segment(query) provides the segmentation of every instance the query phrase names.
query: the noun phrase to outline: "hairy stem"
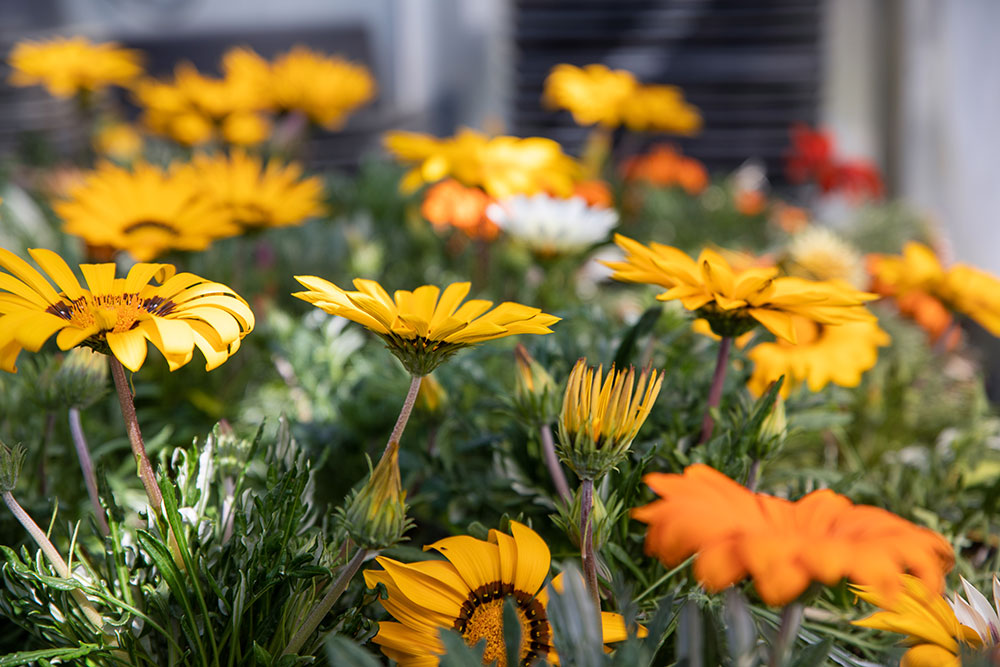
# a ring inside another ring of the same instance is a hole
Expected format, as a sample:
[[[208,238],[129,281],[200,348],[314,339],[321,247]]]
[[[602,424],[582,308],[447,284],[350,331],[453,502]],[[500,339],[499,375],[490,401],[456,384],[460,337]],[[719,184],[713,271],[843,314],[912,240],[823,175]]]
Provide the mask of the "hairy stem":
[[[759,459],[753,459],[751,463],[747,479],[746,486],[751,492],[756,492],[759,481],[761,462]]]
[[[145,449],[144,443],[137,419],[131,390],[125,374],[125,370],[120,361],[113,355],[108,355],[110,366],[132,450],[136,460],[139,476],[143,483],[151,506],[156,515],[160,515],[162,503],[162,493],[156,480],[152,466]]]
[[[98,496],[96,478],[89,450],[82,427],[79,407],[70,407],[68,413],[70,430],[88,493],[97,522],[103,536],[109,536],[109,527]]]
[[[303,623],[295,633],[281,655],[296,654],[310,636],[345,590],[363,563],[372,552],[360,547],[350,561],[344,566],[339,575],[323,598],[311,611]]]
[[[711,436],[714,429],[714,420],[711,414],[711,410],[719,405],[726,373],[731,343],[731,337],[721,337],[716,364],[710,389],[705,414],[703,418],[701,433],[698,444],[706,442]]]
[[[779,667],[785,663],[785,656],[794,644],[797,637],[799,628],[802,622],[804,613],[804,607],[801,602],[793,601],[784,607],[781,614],[780,624],[777,635],[773,644],[769,661],[769,667]]]
[[[407,395],[384,451],[383,456],[388,452],[389,446],[392,442],[399,443],[402,435],[414,406],[420,387],[422,376],[413,375]]]
[[[48,561],[60,577],[67,580],[72,580],[73,576],[62,556],[42,530],[17,502],[10,491],[1,494],[5,503],[15,517],[27,531],[42,551]],[[80,589],[72,589],[71,594],[87,618],[99,631],[103,631],[104,619]]]
[[[570,503],[572,499],[565,474],[556,453],[554,441],[550,425],[544,423],[540,428],[540,435],[545,462],[557,491],[561,499],[564,503]]]
[[[593,528],[591,517],[593,502],[593,479],[585,478],[581,480],[581,502],[580,519],[581,553],[582,567],[588,590],[597,608],[600,609],[600,599],[597,576],[597,570],[593,542]]]

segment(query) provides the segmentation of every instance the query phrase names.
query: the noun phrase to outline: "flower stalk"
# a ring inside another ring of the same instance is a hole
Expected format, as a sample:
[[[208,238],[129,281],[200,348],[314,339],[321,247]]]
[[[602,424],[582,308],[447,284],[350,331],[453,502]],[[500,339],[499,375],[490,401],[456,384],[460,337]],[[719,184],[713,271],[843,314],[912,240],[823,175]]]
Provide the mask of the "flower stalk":
[[[123,365],[114,355],[109,355],[109,363],[117,392],[122,413],[133,453],[136,459],[138,475],[142,481],[152,508],[157,517],[161,514],[162,494],[146,451],[140,428],[138,422],[132,395]]]
[[[96,520],[103,536],[109,536],[109,529],[103,508],[100,503],[97,488],[96,478],[92,461],[82,427],[79,407],[69,407],[68,416],[70,429],[75,448]]]
[[[704,443],[711,438],[714,428],[714,420],[711,414],[711,410],[719,405],[728,364],[729,354],[732,341],[731,337],[723,336],[720,341],[716,364],[709,392],[705,415],[703,417],[701,433],[698,444]]]
[[[283,651],[282,655],[296,654],[346,589],[350,582],[368,557],[378,553],[370,551],[364,548],[359,548],[353,557],[343,568],[338,576],[322,599],[311,611]]]
[[[540,428],[540,435],[545,463],[561,500],[568,504],[572,502],[572,498],[566,477],[558,458],[553,437],[551,428],[549,424],[542,424]]]
[[[414,374],[411,378],[410,386],[400,412],[389,439],[383,452],[383,458],[387,455],[393,442],[399,443],[403,432],[407,424],[417,398],[422,380],[422,376]]]
[[[597,569],[593,541],[593,524],[591,517],[593,502],[593,478],[584,478],[581,482],[581,499],[580,522],[581,548],[581,558],[583,571],[587,587],[597,609],[600,609],[600,595],[597,576]]]

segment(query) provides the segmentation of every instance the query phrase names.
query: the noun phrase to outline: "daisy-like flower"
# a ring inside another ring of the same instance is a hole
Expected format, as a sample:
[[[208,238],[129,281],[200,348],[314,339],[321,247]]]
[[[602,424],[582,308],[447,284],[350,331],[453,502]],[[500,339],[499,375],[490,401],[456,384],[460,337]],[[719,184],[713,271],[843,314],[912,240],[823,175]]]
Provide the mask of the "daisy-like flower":
[[[460,349],[486,341],[517,334],[551,334],[550,326],[561,319],[535,308],[511,302],[504,302],[494,308],[491,301],[475,299],[460,304],[470,291],[470,283],[454,283],[442,290],[435,286],[425,285],[411,291],[397,290],[392,298],[377,281],[354,279],[354,285],[358,291],[347,291],[326,280],[313,276],[295,276],[309,291],[293,293],[298,297],[329,313],[342,316],[363,325],[380,336],[413,376],[423,377]]]
[[[550,553],[545,541],[527,526],[511,520],[511,535],[495,530],[490,530],[488,542],[468,536],[456,536],[443,539],[425,548],[438,551],[448,560],[430,560],[406,564],[384,557],[376,558],[384,570],[365,570],[364,575],[369,588],[383,583],[389,595],[381,604],[397,621],[380,621],[378,633],[373,641],[382,647],[383,653],[402,667],[434,666],[445,651],[438,634],[441,629],[452,629],[461,634],[469,646],[485,640],[484,664],[506,664],[503,611],[507,598],[514,600],[521,629],[519,664],[530,665],[541,659],[558,665],[547,613],[550,591],[543,587],[550,568]],[[603,641],[607,643],[625,640],[627,635],[623,617],[617,613],[601,612]],[[552,587],[560,591],[562,574],[552,581]]]
[[[702,118],[698,109],[686,101],[680,88],[666,85],[642,85],[625,102],[622,112],[625,126],[634,131],[661,132],[688,135],[696,133],[702,127]]]
[[[486,217],[486,211],[492,199],[479,187],[467,187],[453,179],[446,179],[435,184],[426,190],[421,207],[421,213],[439,232],[451,226],[474,239],[493,240],[499,235],[499,227]]]
[[[815,491],[794,502],[750,491],[709,466],[694,464],[680,474],[651,473],[643,480],[662,498],[632,511],[632,517],[649,525],[645,550],[671,568],[694,555],[694,575],[708,591],[718,592],[750,576],[763,602],[778,607],[794,601],[814,580],[830,586],[845,578],[891,599],[904,591],[900,575],[908,570],[932,590],[941,592],[944,574],[954,562],[951,546],[943,537],[930,530],[915,525],[878,507],[855,505],[847,498],[827,489]]]
[[[15,360],[23,348],[35,353],[55,333],[58,347],[65,350],[81,345],[114,355],[128,370],[137,371],[145,361],[148,341],[162,352],[172,371],[189,362],[196,347],[203,353],[209,370],[220,365],[239,348],[241,339],[254,328],[254,316],[244,300],[229,288],[189,273],[176,274],[173,265],[140,263],[133,266],[125,278],[115,278],[116,266],[112,263],[79,265],[88,286],[82,286],[64,260],[52,251],[41,249],[28,250],[32,257],[58,287],[58,292],[45,276],[13,253],[0,248],[0,267],[8,273],[0,273],[0,369],[16,373]]]
[[[144,141],[142,136],[131,123],[115,122],[103,126],[95,133],[92,143],[98,154],[120,162],[129,162],[139,157],[142,153]]]
[[[781,388],[782,396],[787,397],[793,388],[805,384],[815,393],[830,383],[845,387],[859,386],[863,374],[874,366],[878,357],[878,348],[890,344],[890,336],[880,328],[876,321],[862,320],[835,325],[825,325],[796,315],[793,319],[797,341],[794,345],[784,340],[759,343],[750,350],[747,355],[754,365],[753,372],[747,386],[754,395],[762,395],[770,385],[784,375],[785,381]]]
[[[26,41],[18,43],[9,55],[8,61],[13,71],[9,80],[11,84],[19,86],[44,85],[48,92],[55,97],[68,98],[80,93],[96,92],[112,85],[125,86],[142,73],[140,52],[120,47],[117,43],[93,43],[85,37],[78,36],[69,38],[58,37],[45,41]]]
[[[440,139],[423,134],[397,131],[386,133],[384,141],[386,148],[402,162],[417,164],[402,180],[401,187],[404,191],[413,191],[423,185],[451,177],[467,187],[480,187],[491,197],[502,198],[517,194],[532,194],[543,191],[551,192],[559,196],[569,196],[582,173],[578,164],[563,152],[561,146],[553,140],[539,137],[520,138],[511,136],[490,137],[470,129],[463,129],[453,137]]]
[[[852,622],[855,625],[907,635],[906,645],[910,647],[902,657],[901,667],[961,667],[960,651],[964,648],[973,650],[997,644],[997,615],[981,593],[963,579],[968,602],[955,595],[951,601],[947,601],[940,593],[927,587],[924,581],[911,575],[901,575],[902,591],[890,596],[869,586],[852,586],[858,597],[882,609],[866,618]]]
[[[245,228],[277,227],[299,224],[308,218],[323,213],[323,188],[319,177],[302,178],[303,168],[298,163],[284,164],[273,158],[264,164],[261,158],[249,155],[244,150],[234,149],[229,156],[197,154],[191,162],[196,176],[211,198],[228,211],[232,220]]]
[[[599,125],[609,128],[617,127],[623,123],[626,103],[641,86],[633,74],[625,70],[613,70],[602,64],[590,64],[581,68],[567,64],[559,64],[553,68],[546,79],[544,86],[543,100],[549,107],[566,109],[572,114],[575,122],[580,125]]]
[[[72,188],[66,200],[55,203],[55,211],[64,221],[63,231],[81,237],[89,244],[127,251],[139,261],[147,261],[172,250],[196,251],[206,249],[213,240],[238,234],[241,230],[233,221],[228,212],[206,193],[205,185],[188,166],[175,163],[168,172],[145,162],[136,163],[131,170],[105,162],[87,175],[82,183]]]
[[[794,277],[779,277],[777,268],[763,267],[736,272],[719,253],[707,248],[702,250],[697,262],[677,249],[657,244],[648,247],[617,234],[615,241],[626,253],[626,260],[605,263],[615,271],[613,277],[623,281],[649,283],[669,288],[656,298],[663,301],[680,300],[686,309],[694,311],[707,320],[716,334],[727,337],[739,336],[760,323],[775,335],[792,343],[797,342],[793,316],[797,315],[819,323],[832,324],[875,319],[866,309],[857,307],[878,296],[858,291],[843,283],[811,281]]]
[[[645,182],[655,186],[663,187],[680,186],[690,195],[697,195],[707,187],[709,180],[708,172],[703,164],[697,160],[682,155],[672,147],[667,145],[658,145],[647,153],[630,158],[625,164],[624,171],[626,180]]]
[[[615,371],[613,365],[605,378],[601,367],[589,369],[584,358],[575,364],[567,382],[559,425],[560,455],[581,478],[597,479],[621,461],[648,416],[661,388],[663,375],[647,369],[640,374],[636,383],[635,368]]]
[[[865,262],[858,250],[827,227],[810,226],[796,234],[787,246],[785,263],[788,274],[814,280],[837,280],[842,281],[858,289],[862,289],[867,281]]]
[[[320,53],[303,46],[296,46],[288,52],[275,58],[271,66],[271,83],[270,94],[277,109],[288,111],[301,111],[313,122],[329,129],[334,129],[341,126],[349,113],[370,101],[376,94],[376,82],[367,68],[341,58]]]
[[[532,196],[516,195],[502,200],[489,206],[486,211],[487,217],[508,234],[541,255],[548,256],[578,252],[606,239],[610,231],[618,222],[618,214],[614,209],[590,206],[581,198],[560,199],[541,192]]]

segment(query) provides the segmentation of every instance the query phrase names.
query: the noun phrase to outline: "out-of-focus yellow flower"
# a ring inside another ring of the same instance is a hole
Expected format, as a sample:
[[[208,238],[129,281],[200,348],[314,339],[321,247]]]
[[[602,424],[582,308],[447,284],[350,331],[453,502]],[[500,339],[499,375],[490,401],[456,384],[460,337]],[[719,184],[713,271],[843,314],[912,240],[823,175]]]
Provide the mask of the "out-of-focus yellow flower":
[[[296,46],[288,52],[277,57],[272,64],[272,79],[270,92],[277,109],[289,111],[301,111],[313,122],[329,129],[334,129],[341,126],[349,113],[370,101],[376,95],[376,83],[368,69],[339,57],[326,55],[302,46]]]
[[[322,213],[323,187],[318,177],[302,178],[303,170],[300,164],[283,164],[274,158],[264,164],[261,158],[252,156],[239,149],[234,149],[229,156],[199,154],[194,157],[191,164],[197,178],[211,198],[228,211],[232,220],[245,228],[259,228],[285,226],[299,224],[308,218]]]
[[[597,479],[620,462],[648,416],[661,388],[663,375],[647,369],[640,374],[637,383],[634,369],[615,371],[613,365],[607,376],[603,378],[602,367],[588,368],[585,359],[580,359],[574,367],[567,382],[559,426],[559,455],[583,479]]]
[[[600,125],[609,129],[623,124],[627,103],[640,87],[639,83],[631,73],[625,70],[613,70],[602,64],[590,64],[582,68],[567,64],[559,64],[552,69],[545,82],[542,100],[551,107],[567,109],[579,125]]]
[[[418,392],[415,406],[431,414],[437,413],[444,407],[448,400],[447,392],[441,384],[432,373],[423,377]]]
[[[424,376],[460,349],[486,341],[517,334],[551,334],[549,327],[560,319],[535,308],[512,302],[504,302],[494,308],[491,301],[474,299],[460,305],[470,290],[470,283],[453,283],[442,291],[437,286],[424,285],[413,291],[397,290],[392,298],[376,281],[355,278],[354,285],[359,291],[346,291],[324,279],[313,276],[295,276],[309,291],[293,293],[298,297],[329,313],[342,316],[359,323],[380,336],[412,375]]]
[[[867,274],[864,259],[857,249],[826,227],[810,226],[796,234],[787,246],[785,268],[789,274],[813,280],[839,280],[845,282],[858,289],[864,288],[867,282]]]
[[[793,320],[796,336],[795,345],[783,340],[759,343],[747,353],[754,365],[753,372],[747,386],[754,395],[762,395],[770,385],[784,375],[785,381],[781,388],[781,395],[785,397],[796,387],[805,384],[815,393],[830,383],[845,387],[857,387],[863,374],[874,366],[878,358],[878,347],[890,344],[890,337],[872,319],[833,325],[825,325],[797,315]]]
[[[127,251],[139,261],[147,261],[171,250],[204,250],[213,240],[240,233],[240,228],[234,224],[227,211],[208,195],[198,177],[188,166],[175,163],[167,172],[149,163],[137,162],[131,170],[104,162],[87,175],[82,183],[70,189],[67,199],[54,203],[55,212],[64,220],[63,231],[80,237],[93,246],[104,246]]]
[[[58,37],[45,41],[24,41],[17,44],[7,59],[13,71],[9,80],[11,84],[19,86],[43,85],[52,96],[67,98],[82,92],[95,92],[112,85],[125,86],[142,73],[141,58],[138,51],[122,48],[114,42],[94,43],[84,37],[77,36],[69,38]]]
[[[974,629],[960,623],[954,611],[944,597],[928,588],[922,579],[904,573],[901,577],[903,591],[891,596],[872,586],[851,586],[858,597],[882,609],[866,618],[853,622],[855,625],[907,635],[906,643],[909,647],[901,662],[901,667],[962,667],[959,656],[960,646],[977,648],[983,646],[983,641]]]
[[[701,129],[702,119],[698,109],[685,101],[681,90],[674,86],[650,84],[643,85],[627,70],[613,70],[602,64],[590,64],[582,68],[567,64],[559,64],[553,68],[545,82],[543,101],[550,107],[568,109],[577,124],[584,125],[599,125],[606,128],[613,128],[623,125],[634,131],[664,132],[691,134]]]
[[[137,158],[141,155],[144,143],[141,133],[130,123],[116,122],[101,127],[94,136],[93,143],[95,150],[100,154],[120,162],[128,162]]]
[[[520,138],[511,136],[489,137],[472,129],[463,129],[453,137],[438,139],[425,134],[397,131],[388,133],[384,140],[386,148],[403,163],[415,163],[416,167],[405,176],[401,184],[403,191],[411,192],[427,183],[432,183],[450,176],[464,185],[481,187],[491,197],[502,198],[516,194],[533,194],[544,191],[563,197],[571,196],[575,182],[583,175],[579,165],[564,153],[557,142],[541,137]]]

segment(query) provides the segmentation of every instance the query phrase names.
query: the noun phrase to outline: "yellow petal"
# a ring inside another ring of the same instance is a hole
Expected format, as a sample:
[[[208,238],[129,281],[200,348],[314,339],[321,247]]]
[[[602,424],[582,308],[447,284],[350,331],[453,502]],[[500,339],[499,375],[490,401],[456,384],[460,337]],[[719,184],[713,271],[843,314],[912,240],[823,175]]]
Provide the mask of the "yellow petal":
[[[121,333],[110,332],[106,334],[107,342],[112,353],[125,367],[134,372],[140,369],[145,360],[147,352],[146,339],[140,330],[133,330]]]

